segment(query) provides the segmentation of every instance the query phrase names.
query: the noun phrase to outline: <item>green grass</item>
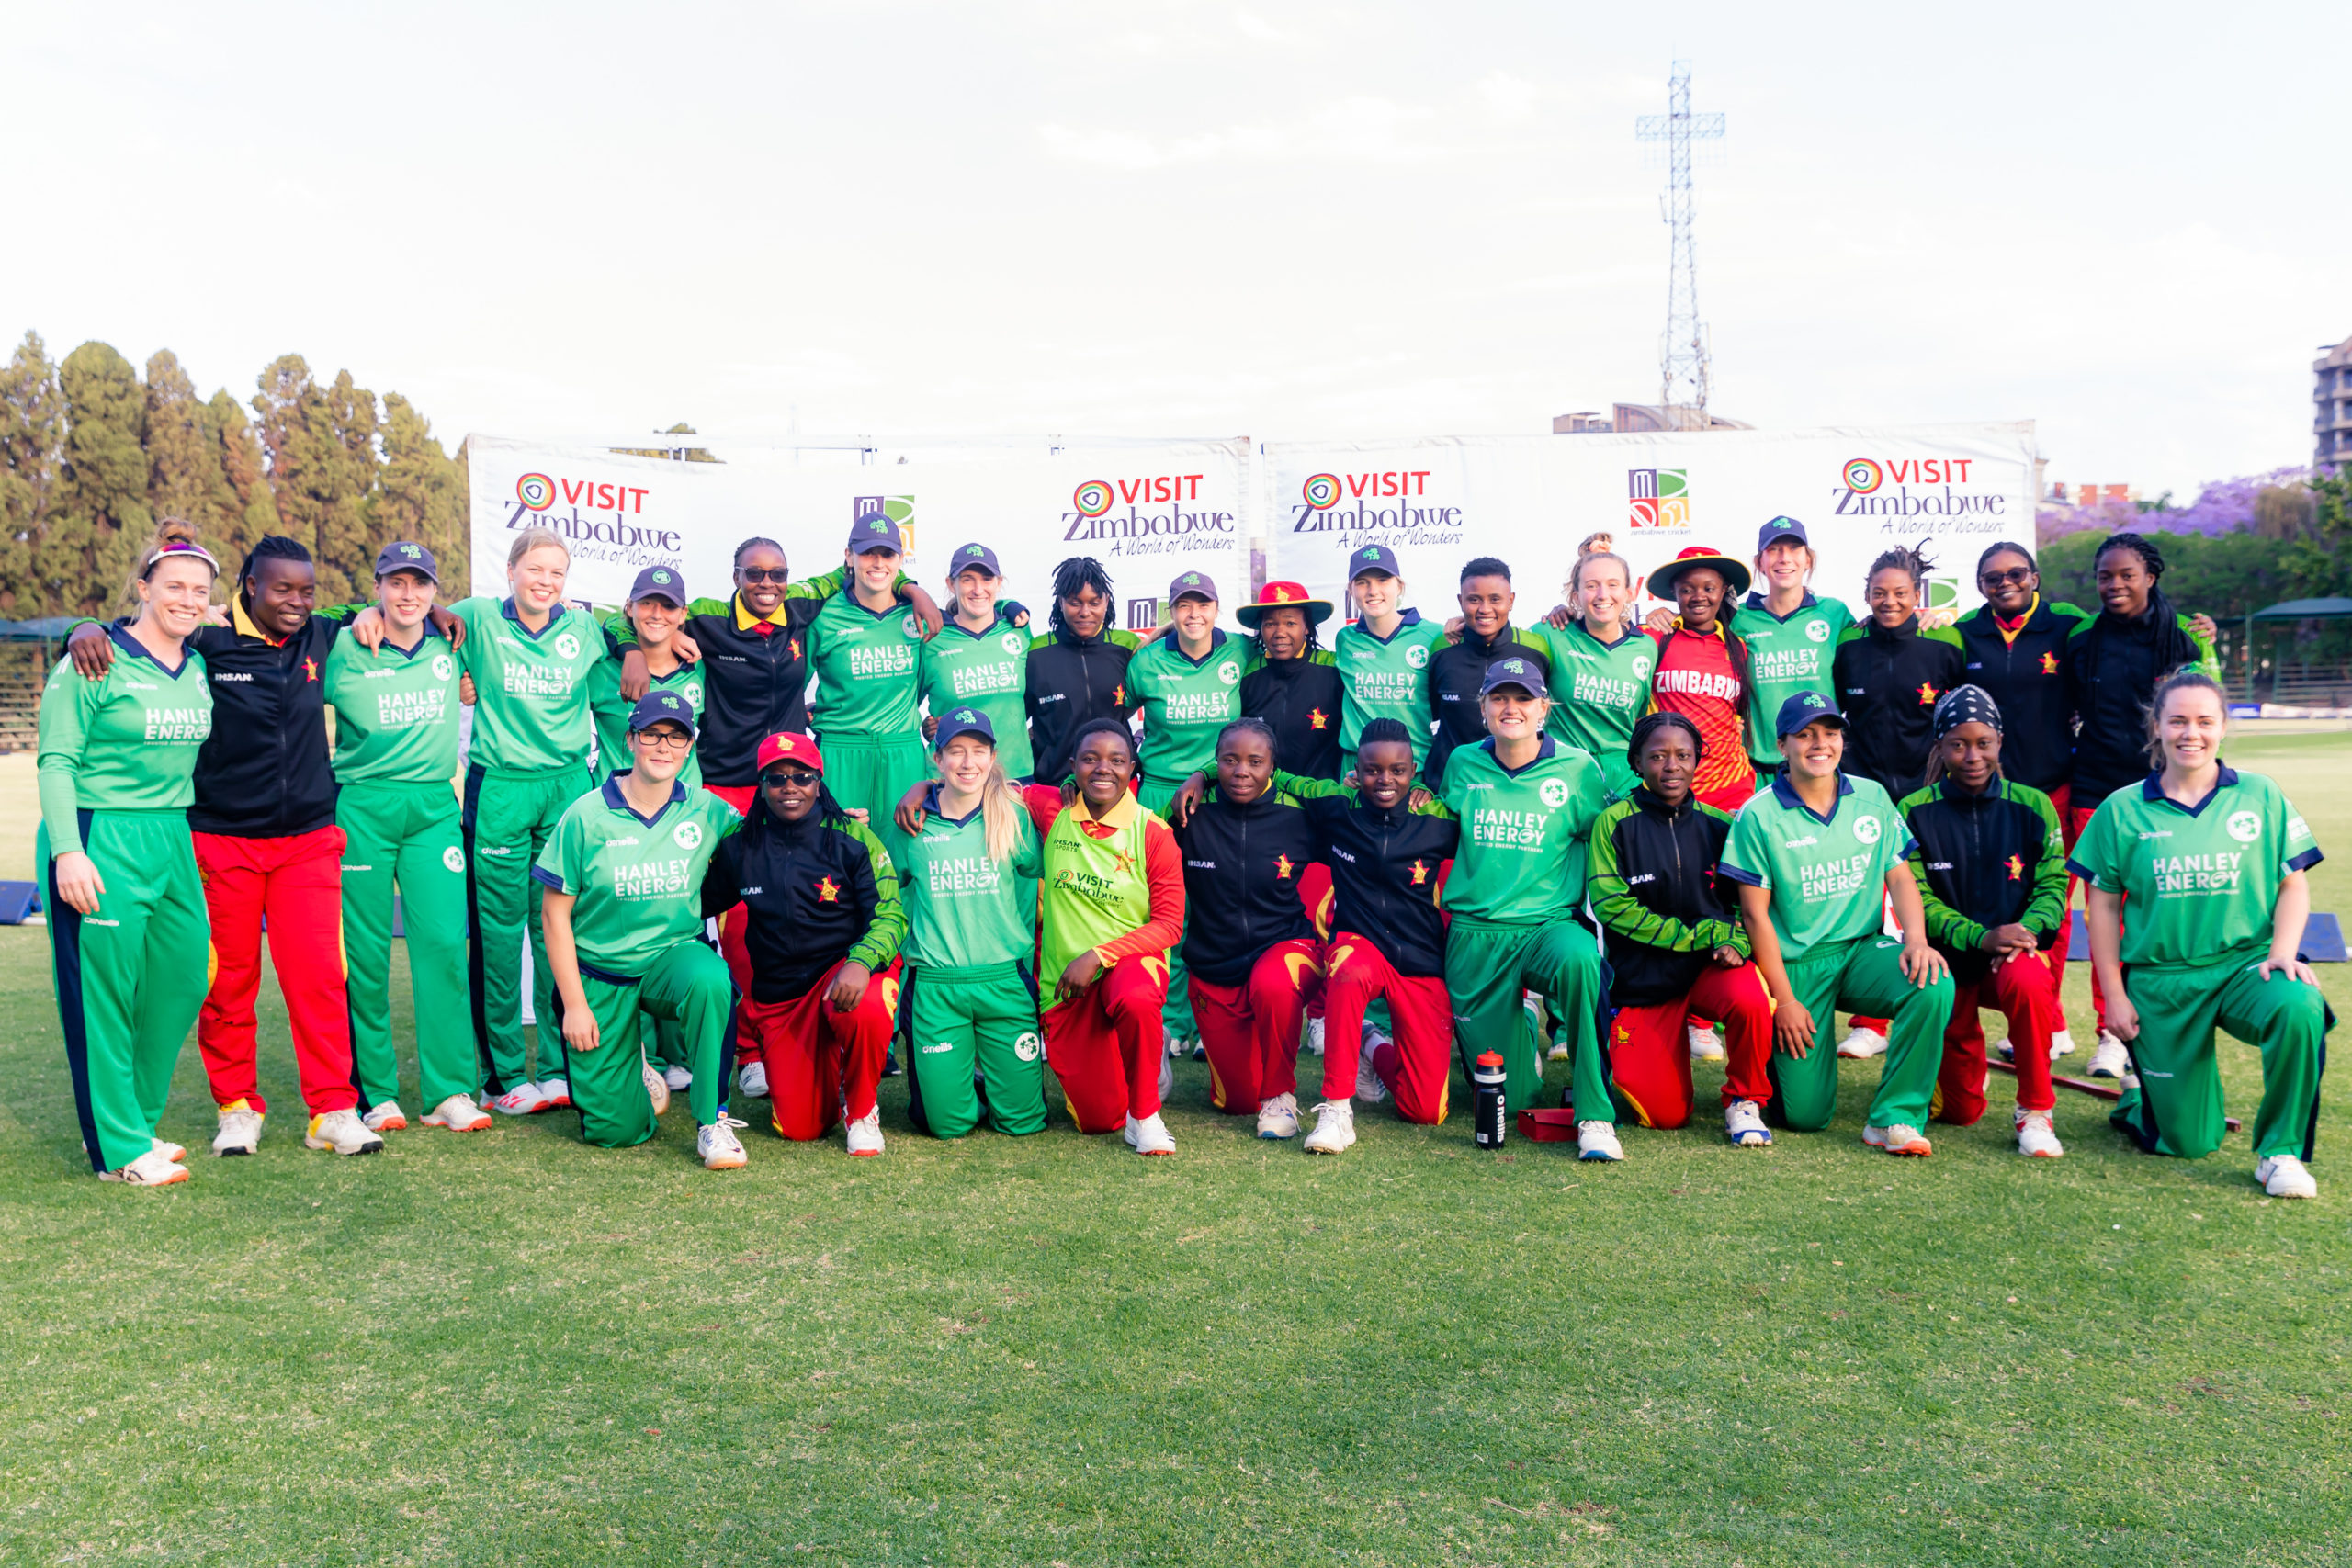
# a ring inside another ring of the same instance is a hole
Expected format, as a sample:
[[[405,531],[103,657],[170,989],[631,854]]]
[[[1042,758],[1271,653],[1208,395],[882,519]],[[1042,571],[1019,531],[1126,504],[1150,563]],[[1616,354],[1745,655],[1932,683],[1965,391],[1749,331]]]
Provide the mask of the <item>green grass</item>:
[[[1556,1145],[1477,1155],[1463,1125],[1410,1130],[1371,1112],[1351,1156],[1317,1161],[1208,1111],[1204,1068],[1180,1069],[1174,1161],[1147,1162],[1068,1131],[940,1145],[905,1132],[903,1081],[885,1086],[890,1154],[873,1163],[753,1133],[746,1172],[701,1172],[682,1108],[647,1148],[586,1150],[560,1114],[477,1137],[410,1132],[372,1160],[307,1154],[282,1111],[256,1159],[194,1162],[196,1180],[155,1194],[93,1182],[78,1155],[40,930],[0,931],[0,1562],[1682,1564],[2344,1562],[2352,1533],[2352,1267],[2342,1097],[2324,1115],[2319,1203],[2271,1203],[2252,1185],[2243,1136],[2195,1165],[2138,1156],[2105,1129],[2101,1104],[2062,1096],[2063,1162],[2023,1162],[2008,1150],[2006,1088],[1978,1129],[1938,1129],[1933,1161],[1893,1162],[1855,1142],[1875,1064],[1851,1070],[1836,1130],[1745,1153],[1706,1131],[1628,1134],[1625,1166],[1580,1166]],[[2342,861],[2317,873],[2319,908],[2352,910],[2352,737],[2250,740],[2235,759],[2279,776]],[[200,1147],[211,1118],[191,1048],[164,1130]],[[267,1092],[295,1103],[282,1010],[271,994],[263,1018]],[[2222,1047],[2232,1109],[2250,1109],[2258,1079],[2249,1049]],[[2352,974],[2324,970],[2339,1010],[2352,1009]]]

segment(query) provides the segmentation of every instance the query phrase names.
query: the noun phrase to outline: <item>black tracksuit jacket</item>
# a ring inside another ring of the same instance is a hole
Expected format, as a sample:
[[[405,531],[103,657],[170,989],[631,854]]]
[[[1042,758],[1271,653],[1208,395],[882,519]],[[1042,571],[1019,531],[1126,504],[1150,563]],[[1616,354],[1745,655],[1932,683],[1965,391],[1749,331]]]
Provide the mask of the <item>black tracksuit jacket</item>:
[[[1172,829],[1182,857],[1187,918],[1182,952],[1186,967],[1206,983],[1227,987],[1245,985],[1258,958],[1277,942],[1316,935],[1299,895],[1301,878],[1317,855],[1317,836],[1303,808],[1272,791],[1244,806],[1225,801],[1211,790],[1185,823]]]
[[[743,828],[722,840],[707,868],[701,894],[704,916],[716,918],[740,902],[747,906],[746,942],[752,978],[752,999],[766,1004],[802,998],[832,966],[850,957],[878,972],[898,954],[906,930],[899,883],[879,843],[862,825],[813,811],[797,823],[786,822],[768,810],[764,799],[756,797]]]
[[[1605,931],[1605,954],[1611,976],[1610,1000],[1613,1007],[1651,1007],[1684,997],[1709,966],[1718,946],[1748,952],[1748,940],[1737,921],[1737,893],[1719,876],[1718,865],[1732,826],[1731,815],[1691,797],[1672,809],[1639,784],[1630,795],[1606,807],[1593,827],[1588,893]]]
[[[1301,801],[1317,839],[1317,855],[1329,864],[1334,890],[1333,932],[1346,931],[1370,941],[1399,976],[1442,976],[1447,927],[1440,905],[1446,867],[1458,852],[1460,824],[1449,811],[1414,813],[1402,803],[1390,811],[1367,804],[1357,791],[1337,791]]]
[[[1832,663],[1836,699],[1847,722],[1843,771],[1878,783],[1897,801],[1920,787],[1932,741],[1932,716],[1936,701],[1962,682],[1963,655],[1958,637],[1948,627],[1921,632],[1916,615],[1896,628],[1883,627],[1874,618],[1842,634]]]
[[[2148,605],[2140,616],[2123,621],[2103,611],[2078,627],[2066,646],[2068,674],[2078,725],[2075,739],[2073,809],[2094,809],[2117,789],[2142,782],[2148,773],[2146,712],[2160,679],[2183,666],[2204,662],[2206,652],[2162,592],[2152,589]]]
[[[1279,771],[1304,777],[1337,781],[1340,773],[1342,685],[1332,654],[1318,649],[1299,658],[1265,663],[1243,677],[1238,687],[1241,714],[1267,721],[1275,735],[1275,766]]]
[[[1909,863],[1921,885],[1929,938],[1948,957],[1957,980],[1973,983],[1987,974],[1992,957],[1977,946],[1987,929],[2016,922],[2033,931],[2044,952],[2052,947],[2064,910],[2066,887],[2060,825],[2046,794],[1998,777],[1982,795],[1971,795],[1951,778],[1924,788],[1898,803],[1916,844]]]
[[[1476,744],[1487,737],[1479,698],[1487,666],[1495,660],[1510,654],[1532,659],[1549,678],[1548,651],[1541,641],[1507,624],[1493,640],[1480,638],[1467,627],[1433,655],[1428,668],[1428,689],[1437,727],[1424,763],[1423,776],[1432,790],[1442,794],[1447,761],[1457,746]]]
[[[2046,793],[2066,784],[2072,774],[2074,737],[2072,692],[2066,672],[2065,649],[2072,635],[2089,615],[2075,606],[2037,600],[2014,635],[2005,633],[1988,604],[1959,621],[1954,628],[1962,642],[1962,680],[1984,689],[2002,715],[2001,768],[2005,775]]]
[[[1108,626],[1101,636],[1082,638],[1066,628],[1058,627],[1033,640],[1026,659],[1024,705],[1030,724],[1035,781],[1041,784],[1058,784],[1071,776],[1076,731],[1092,718],[1110,717],[1127,722],[1137,705],[1125,682],[1128,664],[1139,643],[1134,634]]]

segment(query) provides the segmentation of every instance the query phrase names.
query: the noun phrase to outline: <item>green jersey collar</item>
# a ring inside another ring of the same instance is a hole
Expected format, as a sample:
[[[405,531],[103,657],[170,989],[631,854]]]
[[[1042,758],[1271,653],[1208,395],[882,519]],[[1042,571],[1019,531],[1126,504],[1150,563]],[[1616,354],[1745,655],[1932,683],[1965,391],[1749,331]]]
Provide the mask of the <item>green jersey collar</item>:
[[[514,598],[509,596],[502,602],[502,615],[524,635],[535,642],[556,627],[566,616],[570,606],[560,600],[551,607],[547,624],[537,631],[532,631],[520,617]]]
[[[175,681],[188,669],[190,661],[190,651],[184,640],[181,662],[175,667],[166,666],[122,626],[110,626],[107,633],[119,650],[130,656],[144,660],[167,677]]]
[[[387,653],[396,654],[404,660],[412,660],[424,651],[429,642],[444,635],[428,621],[423,624],[417,642],[412,647],[404,649],[392,640],[388,632],[378,651],[379,658]]]
[[[2223,790],[2237,785],[2239,774],[2226,763],[2219,763],[2215,787],[2192,807],[2183,807],[2165,794],[2163,788],[2163,774],[2161,769],[2150,773],[2142,785],[2143,797],[2145,802],[2168,804],[2194,818],[2199,816],[2204,808]]]
[[[620,779],[627,769],[615,773],[602,787],[600,793],[605,803],[611,809],[627,813],[648,828],[656,826],[671,807],[685,802],[688,793],[681,781],[673,780],[669,798],[651,818],[640,816],[628,803],[621,789]]]
[[[1554,757],[1556,751],[1554,737],[1546,731],[1541,738],[1536,756],[1520,768],[1514,769],[1501,763],[1494,738],[1490,736],[1480,742],[1480,748],[1494,761],[1495,764],[1506,776],[1515,778],[1528,770]]]
[[[944,812],[941,805],[942,784],[935,782],[930,785],[923,803],[926,814],[956,828],[964,827],[984,814],[985,805],[976,806],[972,811],[958,818]]]
[[[1365,621],[1360,619],[1352,624],[1354,628],[1372,640],[1385,645],[1391,642],[1408,628],[1420,624],[1422,617],[1417,608],[1408,608],[1400,612],[1397,627],[1385,637],[1373,631]]]
[[[1745,597],[1740,607],[1771,616],[1775,621],[1784,624],[1792,617],[1808,610],[1818,608],[1820,602],[1809,588],[1804,593],[1798,605],[1785,615],[1779,615],[1770,610],[1768,596],[1761,592],[1752,591]]]
[[[1826,826],[1834,823],[1841,800],[1854,792],[1850,779],[1841,772],[1838,775],[1837,798],[1827,817],[1815,813],[1794,790],[1785,772],[1774,777],[1771,789],[1776,801],[1785,808],[1801,811]]]

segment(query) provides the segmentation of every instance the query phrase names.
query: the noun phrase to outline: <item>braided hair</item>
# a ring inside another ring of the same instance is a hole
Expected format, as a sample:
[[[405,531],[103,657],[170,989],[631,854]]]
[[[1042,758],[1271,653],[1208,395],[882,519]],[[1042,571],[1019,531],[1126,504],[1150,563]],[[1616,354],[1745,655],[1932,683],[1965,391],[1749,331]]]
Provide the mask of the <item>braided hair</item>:
[[[1694,762],[1703,755],[1703,739],[1694,722],[1683,713],[1668,710],[1660,710],[1645,715],[1636,722],[1630,737],[1626,754],[1628,764],[1638,772],[1640,756],[1646,741],[1661,728],[1672,727],[1683,729],[1690,738]]]
[[[2024,560],[2029,570],[2038,571],[2038,564],[2034,556],[2025,546],[2010,541],[1999,541],[1990,546],[1981,554],[1976,570],[1980,577],[1992,559],[2002,554],[2015,554]]]
[[[1227,739],[1238,732],[1255,733],[1262,738],[1271,752],[1278,751],[1278,746],[1272,728],[1264,719],[1255,716],[1244,716],[1227,723],[1219,729],[1215,750],[1220,753]]]
[[[775,550],[779,557],[784,557],[786,553],[780,544],[775,540],[762,536],[752,536],[741,541],[734,549],[731,559],[733,569],[741,569],[743,556],[752,549],[763,547]]]
[[[1049,614],[1049,624],[1057,631],[1069,631],[1061,603],[1090,588],[1108,601],[1114,600],[1114,591],[1106,571],[1097,558],[1083,556],[1065,559],[1056,568],[1052,584],[1052,604]],[[1111,626],[1111,609],[1106,606],[1105,630]]]
[[[1365,747],[1373,744],[1389,742],[1413,745],[1413,734],[1403,722],[1392,717],[1379,717],[1366,721],[1360,731],[1357,749],[1359,752]]]
[[[2094,569],[2098,560],[2112,551],[2122,550],[2136,554],[2142,560],[2153,583],[2160,580],[2165,569],[2164,558],[2154,543],[2139,533],[2127,531],[2111,535],[2098,546],[2094,555]]]
[[[237,581],[241,589],[253,581],[257,562],[269,559],[281,559],[308,564],[312,561],[311,554],[300,541],[284,536],[266,535],[259,538],[244,557],[237,571]]]

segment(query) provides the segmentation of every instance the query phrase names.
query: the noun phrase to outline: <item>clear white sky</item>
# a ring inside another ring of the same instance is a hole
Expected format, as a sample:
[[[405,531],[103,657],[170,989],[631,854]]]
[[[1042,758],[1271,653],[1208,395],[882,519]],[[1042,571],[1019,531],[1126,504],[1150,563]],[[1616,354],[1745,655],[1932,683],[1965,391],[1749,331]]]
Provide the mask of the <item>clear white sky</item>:
[[[1654,6],[1476,3],[1047,3],[297,6],[8,4],[5,4],[14,231],[0,248],[0,330],[39,329],[57,354],[98,336],[136,360],[170,345],[201,383],[249,397],[261,365],[286,350],[416,400],[442,434],[650,428],[681,418],[738,433],[819,432],[1314,435],[1544,431],[1555,412],[1656,398],[1668,255],[1656,168],[1631,138],[1636,114],[1662,111],[1669,60],[1693,61],[1696,107],[1729,114],[1724,155],[1699,174],[1700,305],[1713,332],[1717,411],[1765,425],[2034,417],[2052,478],[2191,491],[2199,479],[2308,459],[2313,349],[2352,333],[2352,102],[2342,86],[2352,6],[2316,5]]]

